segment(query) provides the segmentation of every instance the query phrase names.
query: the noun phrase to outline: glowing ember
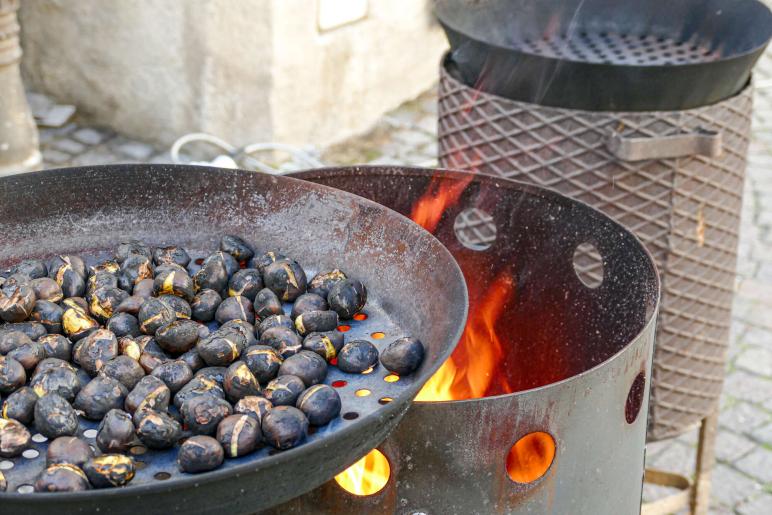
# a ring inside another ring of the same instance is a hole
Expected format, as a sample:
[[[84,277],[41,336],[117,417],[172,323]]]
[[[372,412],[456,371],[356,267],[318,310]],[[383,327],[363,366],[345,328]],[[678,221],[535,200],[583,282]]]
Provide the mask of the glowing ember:
[[[343,489],[352,494],[362,496],[375,494],[385,487],[390,477],[390,468],[388,460],[380,451],[374,449],[364,457],[336,476],[335,480]]]

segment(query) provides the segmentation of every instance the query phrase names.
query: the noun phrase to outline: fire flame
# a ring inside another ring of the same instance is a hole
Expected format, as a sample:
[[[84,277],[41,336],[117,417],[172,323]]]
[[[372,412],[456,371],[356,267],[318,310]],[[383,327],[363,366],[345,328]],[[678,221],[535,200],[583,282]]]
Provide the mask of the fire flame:
[[[375,449],[342,472],[335,476],[335,480],[344,490],[355,495],[362,496],[375,494],[385,487],[390,477],[390,467],[387,458],[379,450]]]
[[[413,207],[411,215],[411,219],[429,232],[434,232],[447,206],[453,205],[457,202],[463,192],[472,180],[473,176],[469,173],[463,180],[446,182],[437,176],[433,177],[427,189],[427,192],[417,201]]]

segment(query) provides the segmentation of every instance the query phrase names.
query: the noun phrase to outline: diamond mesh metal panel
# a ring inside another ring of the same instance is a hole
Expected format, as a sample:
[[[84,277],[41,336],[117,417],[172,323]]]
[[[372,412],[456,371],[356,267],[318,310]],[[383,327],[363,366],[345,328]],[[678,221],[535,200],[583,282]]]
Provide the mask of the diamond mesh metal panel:
[[[478,171],[546,186],[599,208],[635,232],[653,254],[662,276],[663,294],[655,353],[650,412],[649,441],[675,436],[693,427],[713,409],[722,389],[730,323],[745,166],[752,110],[751,86],[733,98],[703,108],[671,112],[591,112],[554,108],[513,101],[474,90],[451,77],[442,66],[439,90],[439,160],[441,167]],[[720,157],[693,156],[630,162],[616,158],[606,145],[613,132],[627,137],[650,138],[687,133],[697,130],[720,131],[724,150]],[[578,253],[577,270],[599,276],[598,263]]]

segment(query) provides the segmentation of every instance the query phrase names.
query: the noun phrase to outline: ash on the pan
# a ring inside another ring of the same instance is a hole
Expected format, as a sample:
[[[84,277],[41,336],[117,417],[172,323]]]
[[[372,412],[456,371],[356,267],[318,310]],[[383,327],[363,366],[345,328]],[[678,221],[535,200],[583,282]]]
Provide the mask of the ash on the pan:
[[[153,248],[137,240],[120,244],[109,259],[68,255],[20,262],[0,275],[0,393],[5,397],[0,420],[0,458],[13,458],[35,452],[31,444],[48,440],[45,466],[35,479],[34,490],[52,492],[123,486],[133,480],[139,464],[130,455],[144,454],[149,449],[178,449],[177,464],[182,473],[204,472],[268,446],[281,451],[301,444],[310,431],[340,418],[342,402],[336,389],[342,373],[369,374],[379,363],[379,350],[365,338],[346,341],[347,324],[366,319],[367,287],[338,269],[319,272],[309,282],[302,265],[272,250],[257,256],[252,247],[236,235],[222,237],[219,250],[204,258],[192,259],[186,250],[175,246]],[[381,353],[381,365],[391,372],[409,376],[423,361],[424,345],[412,338],[400,338]],[[78,435],[83,421],[99,427],[83,432],[96,440],[91,446]],[[330,370],[339,370],[332,385],[324,384]],[[0,466],[0,492],[9,484]]]

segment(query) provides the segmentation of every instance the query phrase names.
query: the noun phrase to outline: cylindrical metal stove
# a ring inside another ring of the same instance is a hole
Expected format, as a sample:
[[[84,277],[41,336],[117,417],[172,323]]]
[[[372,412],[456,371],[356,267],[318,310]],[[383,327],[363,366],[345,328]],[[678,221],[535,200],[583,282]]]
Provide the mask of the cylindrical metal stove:
[[[545,186],[587,203],[607,213],[642,239],[657,262],[663,286],[662,307],[657,333],[652,384],[649,436],[650,441],[675,436],[692,428],[713,411],[722,388],[730,323],[747,146],[750,136],[753,88],[749,85],[733,97],[705,107],[679,111],[630,112],[590,111],[550,107],[507,99],[469,87],[450,73],[446,59],[441,67],[439,99],[439,161],[443,167],[472,170]],[[585,274],[595,274],[589,255],[585,255]]]
[[[455,257],[465,275],[470,295],[470,314],[464,336],[449,362],[456,375],[434,374],[441,382],[426,386],[418,398],[458,398],[459,391],[473,391],[476,398],[438,402],[416,401],[400,425],[379,449],[389,459],[388,481],[379,492],[364,497],[349,494],[333,481],[280,507],[273,513],[392,513],[407,514],[570,513],[617,514],[637,512],[640,508],[651,359],[659,292],[658,277],[651,257],[631,233],[589,206],[544,189],[479,174],[415,169],[362,167],[301,172],[298,177],[360,194],[413,218],[432,231]],[[574,263],[578,248],[592,246],[602,257],[603,281],[591,284],[578,275]]]

